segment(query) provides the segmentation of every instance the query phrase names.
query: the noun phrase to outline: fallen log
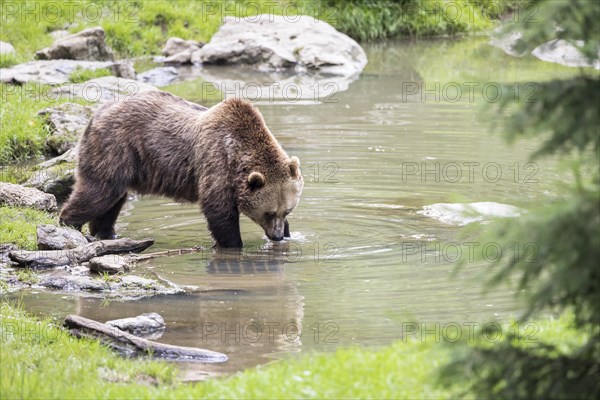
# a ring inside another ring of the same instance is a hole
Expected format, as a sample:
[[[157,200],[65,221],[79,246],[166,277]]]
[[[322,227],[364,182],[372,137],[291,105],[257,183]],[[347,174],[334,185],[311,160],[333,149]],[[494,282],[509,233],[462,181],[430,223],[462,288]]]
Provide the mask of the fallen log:
[[[155,243],[153,239],[134,240],[127,238],[121,238],[122,239],[104,240],[96,241],[73,249],[63,250],[52,250],[30,251],[22,250],[9,252],[9,259],[18,264],[19,267],[42,268],[50,268],[75,264],[86,262],[93,258],[109,254],[119,254],[133,252],[141,252]]]
[[[109,343],[112,347],[129,355],[149,355],[155,357],[177,360],[188,361],[200,361],[209,363],[218,362],[225,362],[228,358],[225,354],[213,351],[197,348],[172,345],[160,343],[144,339],[119,329],[100,322],[76,315],[68,315],[65,319],[64,324],[76,337],[93,337]]]

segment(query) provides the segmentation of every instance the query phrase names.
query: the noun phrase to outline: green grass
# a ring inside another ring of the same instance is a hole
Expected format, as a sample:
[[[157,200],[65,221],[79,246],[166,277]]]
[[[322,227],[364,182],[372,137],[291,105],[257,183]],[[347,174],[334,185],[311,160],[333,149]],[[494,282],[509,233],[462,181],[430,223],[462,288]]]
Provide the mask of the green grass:
[[[0,206],[0,243],[11,243],[16,245],[20,248],[29,250],[33,250],[37,249],[36,235],[36,228],[38,224],[56,224],[56,218],[51,214],[45,212],[27,208],[23,208]]]
[[[0,166],[0,182],[4,182],[20,184],[26,182],[29,178],[33,176],[35,171],[27,165],[10,164],[8,165]]]
[[[3,302],[0,308],[2,351],[2,362],[0,368],[1,398],[56,398],[73,399],[96,398],[149,398],[161,392],[168,393],[170,385],[174,382],[176,370],[172,364],[153,362],[140,362],[123,359],[95,341],[73,339],[57,322],[50,319],[39,320],[27,315],[19,308]]]
[[[19,269],[19,270],[16,275],[16,276],[19,281],[30,285],[35,284],[39,282],[41,278],[39,274],[31,269],[27,268],[23,268],[25,269]]]
[[[342,32],[359,41],[372,41],[400,37],[413,37],[453,35],[492,29],[497,16],[485,13],[490,7],[480,1],[468,0],[440,0],[430,1],[408,0],[394,1],[353,0],[341,2],[336,0],[327,1],[313,2],[314,6],[333,10],[323,14],[328,16],[324,19]],[[502,7],[495,7],[509,12],[509,1],[503,0],[494,2]]]
[[[18,63],[19,61],[18,56],[13,54],[0,54],[0,68],[5,68],[10,67]]]
[[[42,108],[54,106],[65,102],[69,99],[53,96],[50,91],[51,87],[46,85],[30,83],[20,86],[0,84],[0,165],[15,160],[21,160],[43,154],[46,149],[46,140],[48,133],[41,118],[36,115]]]
[[[70,74],[69,79],[72,83],[80,83],[85,82],[89,80],[106,76],[112,76],[112,71],[107,68],[102,68],[94,70],[85,69],[78,67]]]
[[[3,302],[0,306],[2,361],[0,368],[1,398],[85,399],[90,398],[205,398],[210,399],[233,398],[436,398],[455,398],[462,388],[460,381],[444,386],[439,379],[439,372],[452,358],[453,352],[466,349],[463,344],[447,345],[413,340],[401,341],[382,349],[356,348],[341,349],[332,354],[311,354],[254,368],[224,379],[218,379],[192,384],[180,383],[174,364],[144,359],[124,360],[96,342],[72,339],[59,323],[50,319],[40,320],[28,315],[19,307]],[[572,326],[573,318],[568,316],[557,319],[547,319],[535,323],[540,330],[535,337],[551,344],[560,344],[562,350],[571,351],[583,338]],[[482,342],[477,345],[494,346]]]

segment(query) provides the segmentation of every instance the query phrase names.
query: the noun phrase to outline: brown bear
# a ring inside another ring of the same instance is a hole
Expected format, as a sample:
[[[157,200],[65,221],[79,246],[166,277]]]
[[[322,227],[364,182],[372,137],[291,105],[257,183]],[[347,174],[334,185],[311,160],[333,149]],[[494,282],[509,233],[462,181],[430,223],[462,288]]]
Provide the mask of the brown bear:
[[[78,168],[73,192],[60,212],[60,223],[80,228],[88,221],[91,235],[102,239],[115,237],[114,224],[130,190],[143,194],[161,195],[187,202],[198,202],[207,220],[209,229],[218,247],[243,247],[238,220],[240,213],[245,214],[262,227],[270,240],[279,241],[290,235],[287,217],[297,205],[304,185],[298,158],[288,156],[268,129],[260,112],[249,102],[239,99],[228,99],[208,109],[168,93],[159,91],[149,91],[134,95],[123,101],[101,107],[93,117],[79,143]]]

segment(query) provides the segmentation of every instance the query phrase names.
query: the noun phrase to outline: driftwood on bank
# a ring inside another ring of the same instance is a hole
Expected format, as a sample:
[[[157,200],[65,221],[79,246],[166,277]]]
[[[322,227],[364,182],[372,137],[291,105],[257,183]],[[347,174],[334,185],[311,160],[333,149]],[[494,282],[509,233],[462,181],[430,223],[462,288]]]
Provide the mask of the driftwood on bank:
[[[127,238],[110,240],[102,240],[90,243],[73,249],[63,250],[53,250],[31,251],[22,250],[18,251],[11,251],[8,258],[20,267],[41,268],[48,268],[76,264],[86,262],[93,258],[109,254],[119,254],[133,252],[141,252],[155,243],[153,239],[134,240]]]
[[[78,337],[91,337],[98,338],[107,343],[112,347],[121,352],[130,355],[149,355],[162,358],[180,360],[190,360],[206,362],[226,362],[228,358],[225,354],[204,349],[178,346],[160,343],[141,338],[132,334],[99,322],[76,315],[70,315],[66,317],[64,324],[70,330],[72,334]]]

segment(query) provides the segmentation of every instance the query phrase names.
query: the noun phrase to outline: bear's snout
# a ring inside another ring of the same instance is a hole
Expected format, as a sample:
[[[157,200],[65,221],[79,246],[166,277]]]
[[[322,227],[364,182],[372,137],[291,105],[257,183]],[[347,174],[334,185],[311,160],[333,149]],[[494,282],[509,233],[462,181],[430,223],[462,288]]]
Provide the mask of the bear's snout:
[[[273,236],[268,235],[269,239],[275,241],[282,241],[284,238],[283,232],[282,234],[272,235]]]
[[[284,239],[285,227],[285,222],[283,218],[275,218],[270,221],[265,225],[263,227],[268,238],[273,241],[280,241]]]

